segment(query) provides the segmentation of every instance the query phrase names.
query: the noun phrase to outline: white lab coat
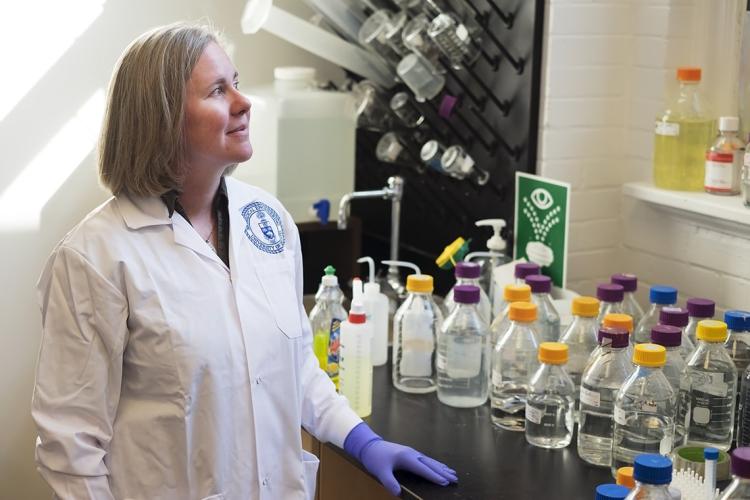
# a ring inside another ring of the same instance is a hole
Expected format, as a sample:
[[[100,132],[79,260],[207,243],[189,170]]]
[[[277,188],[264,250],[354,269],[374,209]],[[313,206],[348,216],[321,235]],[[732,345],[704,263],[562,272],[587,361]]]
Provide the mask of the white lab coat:
[[[280,203],[267,193],[227,177],[230,226],[230,269],[226,266],[182,216],[175,212],[171,220],[161,198],[114,197],[92,212],[54,248],[38,284],[43,322],[43,332],[31,412],[40,432],[35,451],[39,470],[60,498],[195,500],[300,499],[313,497],[317,459],[301,449],[300,424],[322,441],[340,446],[351,429],[361,421],[335,389],[313,355],[311,330],[302,303],[302,265],[298,229]]]

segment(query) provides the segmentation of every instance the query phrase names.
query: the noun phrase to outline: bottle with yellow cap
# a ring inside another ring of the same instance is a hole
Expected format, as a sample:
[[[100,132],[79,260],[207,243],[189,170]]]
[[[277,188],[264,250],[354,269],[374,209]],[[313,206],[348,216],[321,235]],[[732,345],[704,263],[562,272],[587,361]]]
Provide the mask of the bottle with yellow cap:
[[[392,376],[394,386],[401,391],[412,393],[426,393],[435,391],[437,387],[436,383],[435,360],[437,340],[437,334],[442,324],[443,318],[440,310],[433,300],[433,276],[422,274],[412,274],[407,277],[407,297],[394,315],[393,336],[393,353]]]
[[[606,467],[610,466],[612,455],[612,440],[614,405],[616,395],[623,383],[633,371],[627,350],[629,333],[623,329],[603,327],[598,330],[598,339],[600,346],[599,355],[592,355],[582,375],[579,394],[580,400],[579,423],[577,449],[579,456],[585,461],[594,465]]]
[[[481,288],[477,285],[457,285],[454,289],[454,296],[456,307],[443,323],[438,340],[437,363],[437,393],[439,401],[450,406],[464,408],[480,406],[486,402],[489,394],[490,364],[489,343],[489,329],[478,310]]]
[[[515,302],[510,305],[508,329],[501,335],[492,352],[491,421],[502,429],[517,431],[525,431],[525,408],[530,378],[539,366],[538,355],[538,334],[535,329],[537,309],[535,304],[528,302]]]
[[[566,369],[575,385],[577,395],[580,388],[581,378],[591,354],[598,345],[598,336],[597,317],[600,303],[596,298],[580,296],[573,299],[571,309],[574,319],[558,340],[569,346],[569,359]]]
[[[677,396],[661,369],[666,362],[666,352],[665,347],[649,343],[635,345],[633,356],[634,370],[622,385],[615,398],[611,472],[614,476],[618,468],[633,465],[636,456],[645,453],[656,453],[667,455],[673,450]]]
[[[698,323],[697,331],[698,345],[687,363],[687,392],[690,404],[689,419],[687,423],[687,444],[692,445],[717,448],[726,452],[731,446],[734,427],[737,375],[737,371],[733,361],[723,346],[727,336],[727,325],[723,321],[705,320]]]
[[[526,424],[525,435],[527,442],[537,447],[553,449],[563,448],[569,445],[572,439],[574,427],[575,386],[564,368],[568,360],[568,345],[557,342],[544,342],[539,345],[538,358],[541,364],[530,380],[528,396],[526,406]]]
[[[500,336],[506,331],[511,321],[508,317],[510,309],[510,305],[515,302],[531,302],[531,287],[525,284],[517,285],[512,285],[506,285],[503,291],[503,299],[500,305],[500,312],[495,318],[491,324],[490,328],[491,332],[491,346],[495,346],[498,341]]]

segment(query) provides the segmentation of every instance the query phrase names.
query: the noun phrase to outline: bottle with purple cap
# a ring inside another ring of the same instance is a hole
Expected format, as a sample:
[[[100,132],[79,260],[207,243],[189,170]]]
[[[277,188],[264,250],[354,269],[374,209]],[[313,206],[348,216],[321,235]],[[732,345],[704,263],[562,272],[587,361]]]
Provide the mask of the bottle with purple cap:
[[[603,320],[606,315],[612,313],[624,313],[623,309],[624,289],[621,285],[611,283],[597,284],[597,298],[601,301],[599,313],[597,320],[597,325],[602,326]]]
[[[525,280],[527,276],[541,274],[541,268],[537,263],[530,262],[517,263],[514,269],[515,284],[520,285],[525,284]]]
[[[624,290],[624,295],[622,307],[624,314],[627,314],[632,317],[635,324],[637,324],[643,316],[644,314],[643,310],[635,297],[638,285],[638,280],[636,276],[632,274],[620,273],[622,274],[615,274],[611,276],[611,283],[621,285]]]
[[[614,402],[618,391],[633,370],[628,354],[629,334],[625,329],[601,327],[598,331],[598,340],[600,347],[596,355],[593,354],[582,375],[580,389],[580,410],[577,448],[579,456],[588,463],[599,466],[607,467],[611,466]]]
[[[650,342],[650,336],[652,327],[659,323],[659,318],[661,310],[665,307],[672,307],[676,305],[677,299],[677,289],[671,286],[655,285],[650,288],[649,297],[651,305],[649,309],[638,323],[633,334],[633,339],[635,344]]]
[[[440,401],[449,406],[465,408],[480,406],[486,402],[489,394],[490,366],[489,327],[479,314],[477,307],[480,299],[480,287],[475,285],[459,285],[454,288],[454,299],[457,306],[444,322],[438,339],[437,368],[437,394]]]
[[[445,318],[455,309],[456,304],[453,298],[455,286],[462,285],[472,285],[479,286],[479,281],[481,274],[481,266],[474,262],[463,262],[456,263],[455,270],[456,283],[446,296],[442,305]],[[478,311],[480,315],[485,321],[489,325],[491,321],[491,304],[487,295],[480,285],[480,300],[478,304]]]
[[[681,333],[682,338],[680,346],[680,352],[683,358],[687,361],[694,351],[696,346],[695,343],[690,340],[685,331],[686,328],[689,322],[689,312],[685,309],[678,307],[665,307],[660,311],[659,318],[659,324],[673,326],[679,328]]]
[[[551,278],[545,275],[538,274],[526,276],[526,284],[531,287],[531,301],[537,305],[538,313],[537,324],[540,337],[540,342],[557,342],[560,337],[560,316],[554,305],[550,294],[552,285]]]
[[[732,481],[718,498],[721,500],[742,500],[750,498],[750,448],[743,446],[732,451],[731,456],[731,463]]]
[[[687,335],[694,344],[697,344],[696,328],[699,322],[705,319],[712,319],[715,313],[715,304],[713,300],[702,298],[691,298],[687,300],[686,307],[689,314],[689,321],[687,326],[685,329]]]
[[[675,409],[675,432],[674,447],[685,445],[686,431],[686,417],[689,406],[689,396],[687,392],[689,386],[685,371],[687,364],[681,353],[681,344],[684,339],[680,328],[670,325],[656,325],[652,328],[651,339],[652,343],[663,346],[666,350],[666,362],[662,371],[669,382],[677,397],[677,403]]]

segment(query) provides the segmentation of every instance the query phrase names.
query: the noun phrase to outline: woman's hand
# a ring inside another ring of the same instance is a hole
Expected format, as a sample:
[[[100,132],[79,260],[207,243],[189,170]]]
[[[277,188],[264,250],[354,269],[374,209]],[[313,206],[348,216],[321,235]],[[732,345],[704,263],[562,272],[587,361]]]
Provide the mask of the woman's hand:
[[[359,460],[369,472],[375,476],[392,495],[398,496],[402,489],[392,473],[396,470],[406,470],[442,486],[457,482],[456,472],[445,465],[409,447],[386,441],[376,434],[363,422],[358,425],[350,432],[345,441],[344,448],[351,455]]]

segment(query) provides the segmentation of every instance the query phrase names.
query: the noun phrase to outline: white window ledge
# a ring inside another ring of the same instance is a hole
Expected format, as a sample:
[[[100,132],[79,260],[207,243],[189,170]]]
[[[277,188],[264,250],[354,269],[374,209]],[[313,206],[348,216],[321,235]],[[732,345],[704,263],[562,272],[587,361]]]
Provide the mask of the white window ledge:
[[[658,188],[651,183],[641,182],[623,184],[623,194],[648,203],[684,218],[691,219],[702,225],[719,228],[750,237],[750,208],[744,206],[740,196],[719,196],[701,192],[670,191]]]

